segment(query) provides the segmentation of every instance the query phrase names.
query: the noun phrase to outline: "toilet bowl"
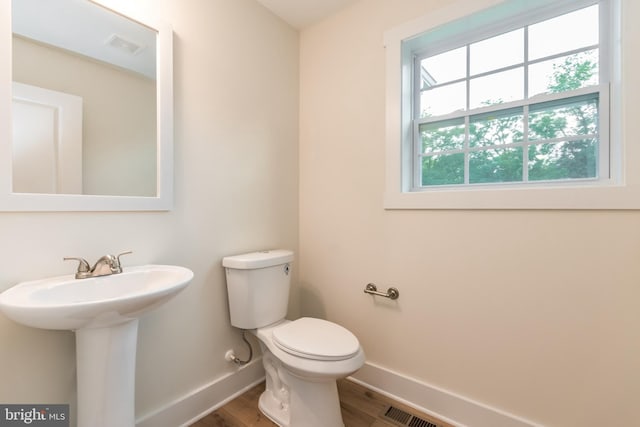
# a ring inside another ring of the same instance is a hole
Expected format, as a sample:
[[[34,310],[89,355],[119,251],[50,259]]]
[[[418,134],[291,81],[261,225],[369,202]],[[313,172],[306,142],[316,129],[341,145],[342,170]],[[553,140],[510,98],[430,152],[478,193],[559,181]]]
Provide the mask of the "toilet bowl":
[[[343,427],[336,381],[355,372],[364,364],[365,355],[356,337],[344,327],[322,319],[306,317],[291,321],[284,318],[288,300],[293,252],[284,250],[274,250],[226,257],[222,260],[226,270],[231,322],[233,326],[248,330],[258,338],[262,350],[266,381],[266,388],[259,400],[259,408],[269,418],[281,427]]]
[[[334,323],[314,318],[303,318],[293,321],[286,320],[253,331],[260,341],[262,350],[267,382],[267,387],[260,399],[260,410],[277,424],[284,427],[309,426],[343,426],[337,389],[336,380],[352,374],[363,365],[365,358],[364,353],[354,335],[344,328]]]

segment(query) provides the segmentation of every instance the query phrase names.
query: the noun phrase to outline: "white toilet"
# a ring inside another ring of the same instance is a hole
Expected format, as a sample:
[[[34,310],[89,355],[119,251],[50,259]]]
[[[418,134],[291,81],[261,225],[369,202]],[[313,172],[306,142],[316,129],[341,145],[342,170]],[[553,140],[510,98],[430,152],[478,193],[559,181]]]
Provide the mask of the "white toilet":
[[[249,330],[260,340],[266,377],[266,389],[259,399],[259,408],[269,418],[281,427],[343,427],[336,381],[357,371],[365,362],[365,355],[357,339],[350,331],[332,322],[314,318],[303,318],[291,321],[285,319],[288,303],[291,267],[294,252],[287,250],[272,250],[225,257],[222,263],[225,268],[230,310],[231,324],[238,328]]]

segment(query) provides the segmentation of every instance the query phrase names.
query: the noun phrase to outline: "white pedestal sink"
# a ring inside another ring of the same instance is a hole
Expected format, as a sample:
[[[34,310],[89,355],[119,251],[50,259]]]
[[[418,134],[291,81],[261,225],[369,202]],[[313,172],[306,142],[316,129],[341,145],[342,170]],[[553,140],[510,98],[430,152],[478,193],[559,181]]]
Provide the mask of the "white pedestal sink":
[[[21,283],[0,294],[0,310],[16,322],[37,328],[74,330],[76,335],[78,415],[78,427],[135,427],[134,400],[135,362],[138,320],[140,315],[166,302],[187,286],[193,277],[192,271],[184,267],[159,265],[146,265],[126,268],[123,273],[87,279],[76,279],[71,275]]]

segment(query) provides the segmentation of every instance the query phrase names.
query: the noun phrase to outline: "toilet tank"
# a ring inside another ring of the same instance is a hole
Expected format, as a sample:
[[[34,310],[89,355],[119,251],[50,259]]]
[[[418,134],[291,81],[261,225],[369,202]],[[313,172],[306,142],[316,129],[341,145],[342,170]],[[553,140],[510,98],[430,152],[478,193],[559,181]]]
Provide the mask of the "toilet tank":
[[[276,322],[285,318],[287,311],[289,295],[291,271],[290,263],[294,260],[293,252],[289,250],[269,250],[232,256],[224,257],[221,263],[225,268],[231,324],[236,327],[243,329],[256,329]]]

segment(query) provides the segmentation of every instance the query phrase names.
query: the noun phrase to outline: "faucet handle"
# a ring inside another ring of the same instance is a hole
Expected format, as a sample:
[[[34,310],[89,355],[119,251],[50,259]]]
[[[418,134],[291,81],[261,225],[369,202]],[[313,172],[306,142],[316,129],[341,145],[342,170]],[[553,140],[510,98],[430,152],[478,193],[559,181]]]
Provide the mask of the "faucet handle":
[[[63,259],[64,261],[73,260],[79,261],[79,263],[76,274],[76,278],[84,278],[88,276],[90,274],[91,268],[89,264],[84,258],[76,257],[64,257]]]
[[[116,256],[117,264],[120,268],[121,270],[120,257],[123,255],[132,254],[133,252],[129,250],[121,253]]]

